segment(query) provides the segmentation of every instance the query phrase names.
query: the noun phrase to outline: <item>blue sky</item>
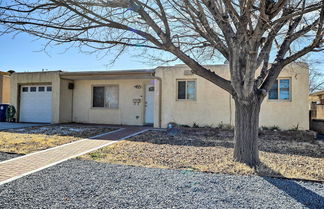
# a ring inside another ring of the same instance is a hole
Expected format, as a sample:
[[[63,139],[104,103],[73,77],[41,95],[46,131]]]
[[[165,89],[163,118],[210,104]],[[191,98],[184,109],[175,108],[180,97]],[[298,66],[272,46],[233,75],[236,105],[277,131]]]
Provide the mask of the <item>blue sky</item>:
[[[20,34],[13,39],[13,35],[0,36],[0,70],[4,71],[13,70],[17,72],[34,71],[39,71],[43,69],[54,70],[77,71],[106,70],[115,69],[113,70],[132,69],[149,69],[157,66],[141,63],[139,59],[126,54],[122,56],[112,65],[110,65],[113,56],[100,57],[99,55],[82,53],[76,48],[71,48],[66,50],[67,46],[54,46],[47,48],[46,52],[42,51],[44,44],[48,42],[41,40],[37,40],[33,37],[27,34]]]
[[[20,34],[14,37],[11,35],[0,36],[0,70],[3,71],[13,70],[17,72],[40,71],[43,69],[52,70],[77,71],[113,70],[145,69],[155,68],[157,65],[142,62],[143,58],[139,57],[135,57],[129,54],[125,54],[118,59],[114,64],[110,64],[114,56],[112,55],[103,57],[96,54],[88,54],[82,53],[76,48],[72,48],[66,50],[67,46],[54,46],[47,48],[46,53],[42,50],[45,43],[48,43],[43,40],[37,40],[33,37],[27,34]],[[309,55],[310,59],[324,60],[323,53],[318,53]],[[324,71],[324,62],[316,67]]]

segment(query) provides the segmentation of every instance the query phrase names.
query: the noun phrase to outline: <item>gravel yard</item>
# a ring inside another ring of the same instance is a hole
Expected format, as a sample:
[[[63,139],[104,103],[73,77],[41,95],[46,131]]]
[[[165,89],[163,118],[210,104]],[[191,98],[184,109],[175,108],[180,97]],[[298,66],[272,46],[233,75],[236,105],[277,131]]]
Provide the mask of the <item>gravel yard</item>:
[[[314,140],[312,134],[308,132],[298,131],[264,131],[260,132],[260,140],[259,147],[260,151],[260,156],[262,164],[255,170],[243,164],[233,161],[233,131],[208,128],[184,128],[177,134],[171,135],[164,131],[150,131],[96,151],[92,153],[82,156],[83,159],[92,160],[109,163],[157,168],[180,169],[218,173],[240,175],[253,175],[270,176],[302,179],[324,181],[324,143]]]
[[[79,124],[62,124],[58,125],[52,125],[37,127],[32,127],[13,129],[4,130],[0,131],[0,161],[3,156],[14,156],[12,155],[7,155],[4,153],[9,153],[26,154],[37,151],[42,150],[64,144],[85,138],[87,138],[101,134],[109,132],[116,129],[111,127],[103,126],[83,125]]]
[[[324,208],[324,184],[267,178],[255,176],[239,176],[196,172],[181,170],[173,170],[116,165],[74,159],[19,179],[4,185],[0,186],[0,208],[297,208]]]
[[[0,152],[0,162],[3,161],[11,159],[17,157],[22,156],[22,154],[8,153],[4,152]]]

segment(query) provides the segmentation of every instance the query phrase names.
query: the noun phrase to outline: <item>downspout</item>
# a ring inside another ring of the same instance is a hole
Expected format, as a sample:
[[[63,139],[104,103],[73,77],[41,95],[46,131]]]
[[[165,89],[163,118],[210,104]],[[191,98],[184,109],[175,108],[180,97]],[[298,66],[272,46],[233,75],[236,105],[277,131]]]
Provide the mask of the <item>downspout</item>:
[[[230,117],[230,124],[232,127],[232,105],[231,100],[232,98],[230,94],[229,97],[229,103]]]
[[[70,91],[72,91],[72,96],[71,101],[72,99],[71,104],[71,119],[70,117],[71,123],[73,123],[74,117],[73,118],[74,114],[74,88]],[[74,85],[74,82],[73,83]]]
[[[159,116],[158,125],[160,129],[162,125],[162,79],[160,77],[156,76],[155,77],[155,72],[154,72],[151,74],[152,78],[153,78],[159,81],[159,107],[158,118]]]

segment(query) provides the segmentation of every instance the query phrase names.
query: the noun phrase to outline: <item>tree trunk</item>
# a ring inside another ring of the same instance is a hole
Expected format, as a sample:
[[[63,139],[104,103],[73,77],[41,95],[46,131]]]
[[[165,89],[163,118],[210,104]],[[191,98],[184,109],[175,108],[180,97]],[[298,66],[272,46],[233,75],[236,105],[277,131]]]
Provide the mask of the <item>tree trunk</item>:
[[[258,137],[259,117],[261,102],[257,99],[254,100],[246,104],[235,99],[235,129],[234,138],[235,142],[234,149],[234,159],[239,162],[244,163],[251,167],[257,166],[259,162],[258,141]]]

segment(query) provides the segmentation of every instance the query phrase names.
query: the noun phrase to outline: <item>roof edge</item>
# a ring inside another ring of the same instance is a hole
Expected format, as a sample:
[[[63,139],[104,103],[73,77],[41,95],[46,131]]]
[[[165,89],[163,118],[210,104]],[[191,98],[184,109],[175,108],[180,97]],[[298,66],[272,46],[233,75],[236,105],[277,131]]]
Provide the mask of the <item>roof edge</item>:
[[[151,74],[155,72],[155,70],[153,69],[147,69],[143,70],[123,70],[105,71],[86,71],[68,72],[64,72],[64,71],[60,73],[60,75],[65,76],[81,76],[98,75],[115,75],[134,74],[134,75],[141,74]]]

